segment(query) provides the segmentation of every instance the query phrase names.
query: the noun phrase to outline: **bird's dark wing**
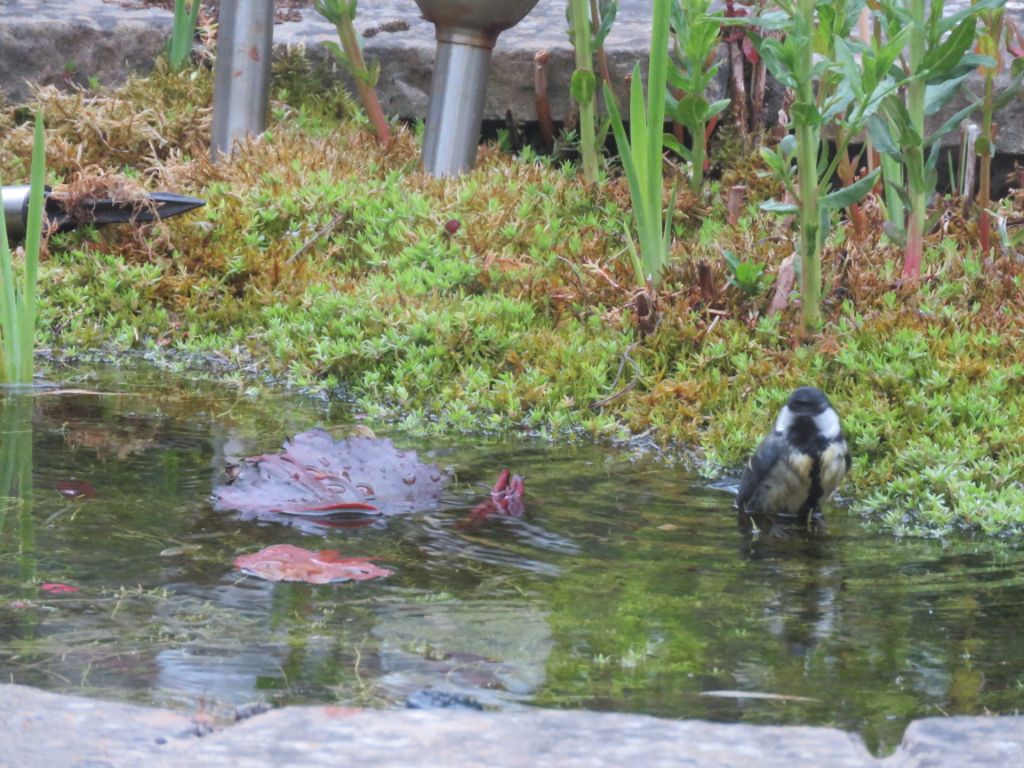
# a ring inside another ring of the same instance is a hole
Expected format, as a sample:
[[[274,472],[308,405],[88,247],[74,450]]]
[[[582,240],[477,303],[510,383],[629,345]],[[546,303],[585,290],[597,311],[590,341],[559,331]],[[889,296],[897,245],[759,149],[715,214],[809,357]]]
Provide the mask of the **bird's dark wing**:
[[[785,452],[785,440],[781,434],[771,433],[759,446],[750,460],[741,482],[736,503],[738,509],[746,512],[748,507],[755,498],[761,486]]]

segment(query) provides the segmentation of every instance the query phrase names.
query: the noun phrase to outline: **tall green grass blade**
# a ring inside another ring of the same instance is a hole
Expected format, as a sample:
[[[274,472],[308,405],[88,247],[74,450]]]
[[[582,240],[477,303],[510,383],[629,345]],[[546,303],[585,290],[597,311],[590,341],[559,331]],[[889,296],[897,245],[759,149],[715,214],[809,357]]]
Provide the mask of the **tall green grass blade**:
[[[37,284],[39,258],[42,233],[45,183],[45,136],[42,115],[36,112],[30,180],[30,189],[25,246],[25,285],[20,309],[19,328],[21,357],[19,362],[18,381],[22,383],[30,382],[33,374]]]
[[[42,229],[45,183],[45,142],[42,117],[36,113],[25,249],[24,284],[20,290],[16,283],[13,255],[4,219],[0,215],[0,278],[3,284],[0,294],[0,336],[2,340],[2,363],[0,375],[5,383],[30,383],[32,378],[34,357],[34,338],[36,311],[36,289]]]
[[[185,7],[186,0],[175,0],[174,13],[171,38],[168,43],[167,54],[171,69],[178,70],[182,69],[187,60],[192,49],[200,4],[200,0],[192,0],[188,11]]]
[[[5,217],[0,214],[0,280],[2,280],[2,308],[0,308],[0,342],[2,342],[2,366],[0,366],[0,375],[5,383],[14,380],[14,364],[17,359],[16,340],[13,332],[16,322],[16,296],[13,277],[12,254],[8,239]]]

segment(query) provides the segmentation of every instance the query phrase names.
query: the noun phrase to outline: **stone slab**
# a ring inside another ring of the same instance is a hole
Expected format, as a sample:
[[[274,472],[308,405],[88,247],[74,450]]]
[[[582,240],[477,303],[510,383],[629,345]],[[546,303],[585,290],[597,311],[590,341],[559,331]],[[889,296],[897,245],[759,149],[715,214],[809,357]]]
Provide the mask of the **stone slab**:
[[[934,766],[1024,766],[1024,717],[951,717],[947,718],[928,718],[912,722],[907,729],[898,751],[885,762],[885,768],[930,768]]]
[[[960,768],[1001,768],[1024,765],[1024,716],[932,718],[911,723],[897,752],[881,761],[870,755],[859,736],[832,728],[764,726],[668,720],[640,715],[571,711],[537,710],[486,712],[455,710],[362,710],[328,706],[293,706],[260,714],[236,724],[213,726],[208,722],[176,712],[51,693],[15,685],[0,685],[0,765],[21,768],[100,768],[130,766],[153,768],[270,768],[321,768],[326,765],[371,765],[375,768],[441,767],[531,768],[550,765],[562,768],[617,768],[621,766],[717,768]]]
[[[0,766],[15,768],[86,768],[104,768],[148,763],[161,753],[167,744],[182,739],[195,741],[195,726],[188,716],[171,711],[56,694],[18,685],[0,685]]]
[[[171,14],[165,10],[131,8],[131,0],[4,0],[0,6],[0,87],[9,102],[17,103],[29,97],[29,83],[87,83],[91,77],[106,85],[120,82],[131,72],[147,72],[165,44],[171,27]],[[533,56],[541,49],[549,50],[549,96],[555,120],[563,119],[569,108],[569,81],[574,65],[565,16],[566,0],[539,0],[538,5],[520,24],[500,35],[494,55],[485,108],[485,119],[503,120],[509,110],[518,121],[531,121],[535,116],[533,85]],[[413,0],[360,0],[356,25],[365,38],[367,55],[381,62],[378,94],[385,113],[407,118],[426,117],[435,44],[433,26],[422,19]],[[651,8],[649,0],[619,0],[619,12],[606,44],[613,77],[620,84],[636,62],[646,62]],[[320,43],[337,38],[333,27],[310,8],[300,12],[301,19],[275,25],[275,46],[303,45],[312,59],[327,60]],[[998,117],[997,151],[1024,155],[1024,99],[1017,98]],[[1008,14],[1024,27],[1024,0],[1009,0]],[[946,6],[952,11],[967,0],[951,0]],[[385,32],[399,21],[399,31]]]

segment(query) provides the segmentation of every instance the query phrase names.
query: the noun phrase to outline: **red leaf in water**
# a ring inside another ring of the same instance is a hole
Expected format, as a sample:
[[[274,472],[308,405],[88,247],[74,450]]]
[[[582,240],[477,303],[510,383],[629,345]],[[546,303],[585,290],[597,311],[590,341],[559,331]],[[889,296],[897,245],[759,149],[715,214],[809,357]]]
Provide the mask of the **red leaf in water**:
[[[63,480],[55,482],[55,488],[60,494],[70,499],[89,498],[95,498],[97,495],[95,490],[91,484],[87,481],[73,480]]]
[[[78,587],[57,583],[42,583],[39,588],[45,592],[53,594],[70,593],[79,591]]]
[[[491,498],[477,505],[465,520],[461,521],[458,527],[474,527],[490,516],[521,517],[525,514],[525,505],[524,501],[525,485],[521,475],[512,475],[507,468],[502,470],[491,492]]]
[[[247,459],[235,477],[214,489],[217,507],[258,514],[330,515],[348,511],[377,513],[386,515],[432,508],[437,505],[444,482],[443,475],[436,465],[420,463],[415,452],[398,450],[388,439],[357,437],[336,441],[323,429],[312,429],[285,442],[282,454],[268,454]]]
[[[365,558],[341,558],[338,552],[331,550],[312,551],[288,544],[273,545],[253,554],[238,556],[234,562],[235,567],[247,574],[271,581],[296,581],[315,584],[326,584],[353,580],[359,581],[390,576],[393,572],[375,565]]]

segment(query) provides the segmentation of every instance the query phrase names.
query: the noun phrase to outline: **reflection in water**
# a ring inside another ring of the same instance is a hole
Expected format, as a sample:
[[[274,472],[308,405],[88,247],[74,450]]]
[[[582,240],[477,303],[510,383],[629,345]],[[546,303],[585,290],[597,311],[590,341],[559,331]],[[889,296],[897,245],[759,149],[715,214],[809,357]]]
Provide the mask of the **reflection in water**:
[[[379,641],[380,687],[400,700],[419,690],[434,690],[465,697],[484,705],[507,707],[516,702],[526,700],[544,682],[546,662],[553,644],[546,614],[529,603],[496,601],[478,602],[447,601],[439,603],[386,604],[378,610],[372,635]]]
[[[35,524],[33,514],[32,468],[32,422],[33,400],[30,387],[4,387],[0,405],[0,492],[3,496],[0,508],[0,536],[13,536],[17,542],[19,569],[23,589],[30,595],[35,591],[36,573],[35,540]]]
[[[490,707],[547,706],[615,710],[733,722],[829,724],[857,731],[880,750],[896,745],[908,720],[929,714],[1011,713],[1024,705],[1024,649],[1018,638],[1024,619],[1024,552],[1003,542],[892,541],[833,509],[825,535],[746,539],[738,532],[729,491],[708,488],[665,462],[616,452],[536,443],[392,439],[454,473],[438,508],[349,528],[253,519],[214,510],[209,497],[228,456],[276,451],[282,439],[318,424],[337,427],[349,418],[342,407],[283,395],[249,399],[210,385],[139,372],[84,372],[74,386],[123,395],[5,396],[0,437],[0,531],[0,676],[4,680],[139,702],[204,707],[222,713],[247,702],[332,702],[368,706],[404,706],[406,700],[444,701],[444,694]],[[383,581],[328,586],[263,583],[235,572],[231,565],[237,555],[284,543],[370,558],[396,573]],[[472,517],[503,466],[526,476],[524,514]],[[74,584],[80,592],[48,595],[34,586],[43,581]],[[705,697],[701,693],[722,690],[792,698]]]

